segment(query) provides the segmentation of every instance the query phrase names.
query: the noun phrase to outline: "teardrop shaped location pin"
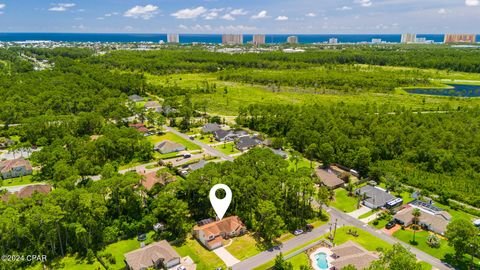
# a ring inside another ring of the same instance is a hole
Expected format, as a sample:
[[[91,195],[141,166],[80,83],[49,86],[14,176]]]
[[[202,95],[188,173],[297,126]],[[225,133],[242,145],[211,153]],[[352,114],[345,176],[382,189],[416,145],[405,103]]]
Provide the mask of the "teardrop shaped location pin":
[[[232,197],[232,193],[230,188],[227,185],[223,184],[215,184],[210,190],[209,195],[210,201],[215,212],[220,220],[221,220],[228,209],[231,202]],[[218,199],[216,196],[216,191],[219,189],[223,189],[225,192],[225,197],[222,199]]]

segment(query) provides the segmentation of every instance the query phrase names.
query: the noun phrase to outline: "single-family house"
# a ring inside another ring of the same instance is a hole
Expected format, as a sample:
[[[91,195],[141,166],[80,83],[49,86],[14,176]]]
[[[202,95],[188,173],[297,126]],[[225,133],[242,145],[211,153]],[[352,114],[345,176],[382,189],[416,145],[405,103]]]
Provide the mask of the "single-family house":
[[[236,131],[229,130],[225,130],[221,129],[214,132],[213,133],[216,140],[221,142],[228,141],[234,141],[235,139],[243,137],[248,136],[248,133],[246,131],[242,130],[234,130]]]
[[[15,178],[17,177],[24,176],[32,174],[32,167],[29,161],[22,158],[17,158],[19,159],[16,159],[0,161],[0,173],[2,178],[5,179]]]
[[[244,137],[240,137],[236,143],[236,148],[241,151],[245,151],[262,144],[262,141],[256,137],[252,136],[253,137],[247,136],[242,136]]]
[[[160,142],[155,145],[154,150],[160,152],[161,154],[165,154],[170,153],[177,152],[181,151],[186,150],[186,147],[183,145],[179,143],[170,141],[169,140],[165,140],[161,142]]]
[[[148,110],[158,110],[156,109],[161,108],[161,106],[157,101],[149,101],[144,104],[144,108]]]
[[[201,128],[201,132],[206,134],[208,133],[212,133],[216,131],[221,130],[221,126],[216,123],[207,123]]]
[[[47,184],[37,184],[35,185],[29,185],[22,188],[18,191],[13,193],[9,192],[8,192],[4,194],[0,197],[2,201],[7,202],[10,196],[12,195],[16,195],[19,199],[30,198],[35,193],[39,193],[46,194],[50,193],[52,190],[52,186]]]
[[[140,180],[140,184],[145,187],[146,190],[151,190],[156,184],[165,185],[171,182],[175,182],[175,177],[171,175],[171,174],[167,172],[161,173],[158,176],[156,171],[152,172],[148,173],[142,174],[142,179]]]
[[[126,264],[128,269],[133,270],[145,270],[153,268],[156,269],[168,269],[176,266],[180,264],[181,257],[172,247],[166,240],[162,240],[143,247],[139,249],[124,254]]]
[[[323,185],[328,188],[333,190],[341,187],[345,184],[343,180],[338,177],[338,176],[328,169],[318,168],[315,169],[316,176],[320,179],[320,180],[322,184]]]
[[[230,216],[218,221],[200,225],[196,225],[193,229],[193,235],[197,238],[199,242],[203,244],[207,249],[212,250],[222,246],[222,240],[242,235],[246,232],[246,228],[238,216]]]
[[[0,137],[0,149],[4,149],[9,147],[14,144],[16,143],[12,140],[8,138],[4,137]]]
[[[142,133],[146,133],[150,130],[147,129],[143,123],[131,123],[130,125],[129,123],[129,127],[133,128]]]
[[[362,201],[364,205],[372,209],[376,209],[378,208],[385,207],[389,202],[394,201],[398,201],[397,198],[389,193],[385,190],[379,187],[370,185],[367,185],[355,190],[355,194],[364,198]],[[390,208],[396,205],[390,205],[389,205]],[[400,203],[403,201],[398,202]]]
[[[288,157],[288,153],[280,149],[278,149],[268,148],[271,149],[272,152],[277,155],[282,157],[283,159],[287,159]]]
[[[414,205],[409,204],[399,211],[394,215],[394,220],[399,224],[406,226],[410,226],[413,222],[413,213],[414,209],[419,209],[421,214],[418,219],[418,224],[422,227],[438,234],[444,235],[447,227],[452,217],[448,212],[444,211],[433,212],[426,209],[422,207],[418,207]]]
[[[132,95],[131,95],[127,98],[130,100],[134,102],[139,102],[144,101],[144,98],[136,94]]]
[[[339,270],[349,265],[353,265],[356,269],[360,270],[368,268],[372,262],[379,259],[377,255],[367,250],[360,245],[352,241],[349,241],[341,245],[331,248],[333,260],[331,263],[333,270]]]

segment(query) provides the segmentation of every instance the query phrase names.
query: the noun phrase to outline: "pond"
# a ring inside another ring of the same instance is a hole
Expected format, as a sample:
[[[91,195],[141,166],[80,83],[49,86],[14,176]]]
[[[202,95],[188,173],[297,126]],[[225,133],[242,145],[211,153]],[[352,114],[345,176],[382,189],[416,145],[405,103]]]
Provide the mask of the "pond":
[[[475,85],[453,84],[448,84],[449,88],[426,88],[410,89],[406,89],[407,92],[411,94],[437,95],[440,96],[464,97],[480,97],[480,85]]]

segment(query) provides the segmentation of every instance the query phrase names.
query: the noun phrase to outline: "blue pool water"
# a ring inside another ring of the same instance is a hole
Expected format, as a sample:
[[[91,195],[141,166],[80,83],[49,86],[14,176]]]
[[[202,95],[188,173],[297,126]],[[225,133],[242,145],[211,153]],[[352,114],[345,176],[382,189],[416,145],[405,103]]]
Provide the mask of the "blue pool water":
[[[317,254],[316,253],[315,257],[317,264],[317,266],[321,269],[328,269],[328,265],[327,256],[325,253],[322,252]]]

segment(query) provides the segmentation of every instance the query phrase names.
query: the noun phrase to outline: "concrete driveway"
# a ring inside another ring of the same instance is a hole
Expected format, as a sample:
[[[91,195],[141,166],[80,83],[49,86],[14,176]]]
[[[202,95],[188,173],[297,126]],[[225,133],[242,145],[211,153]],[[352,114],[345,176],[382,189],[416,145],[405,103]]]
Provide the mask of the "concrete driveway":
[[[231,267],[236,264],[240,262],[240,261],[227,251],[224,247],[221,247],[216,249],[215,248],[214,252],[218,257],[222,259],[222,260],[226,265],[227,267]]]
[[[348,213],[348,215],[352,217],[357,218],[362,215],[369,212],[370,210],[371,212],[371,209],[365,206],[360,206],[362,207],[352,212]]]

